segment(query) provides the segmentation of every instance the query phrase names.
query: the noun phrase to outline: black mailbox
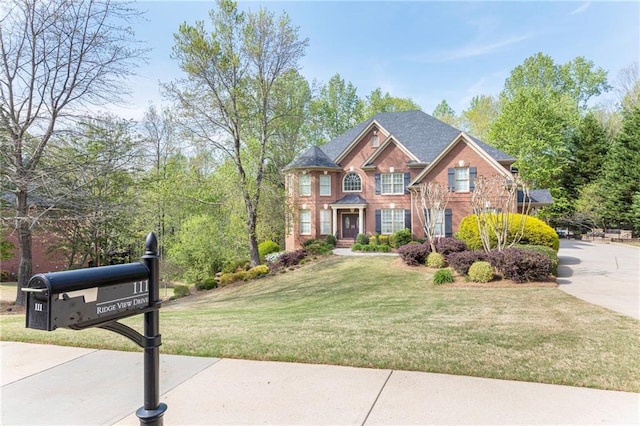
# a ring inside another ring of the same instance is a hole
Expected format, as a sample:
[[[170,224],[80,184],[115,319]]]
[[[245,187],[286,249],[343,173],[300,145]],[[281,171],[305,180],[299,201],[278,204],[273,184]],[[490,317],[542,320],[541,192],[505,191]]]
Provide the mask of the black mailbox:
[[[28,283],[28,287],[22,290],[27,292],[26,327],[51,331],[59,327],[81,329],[102,325],[125,317],[142,313],[149,305],[149,269],[141,262],[34,275]]]

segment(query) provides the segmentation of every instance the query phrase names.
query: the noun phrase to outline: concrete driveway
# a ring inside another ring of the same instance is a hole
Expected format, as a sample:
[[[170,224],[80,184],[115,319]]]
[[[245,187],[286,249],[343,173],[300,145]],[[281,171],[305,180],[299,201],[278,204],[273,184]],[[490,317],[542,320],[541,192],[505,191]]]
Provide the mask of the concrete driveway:
[[[634,318],[640,319],[640,248],[626,245],[572,240],[561,240],[559,253],[558,282],[560,289],[574,296],[591,303],[596,304]]]

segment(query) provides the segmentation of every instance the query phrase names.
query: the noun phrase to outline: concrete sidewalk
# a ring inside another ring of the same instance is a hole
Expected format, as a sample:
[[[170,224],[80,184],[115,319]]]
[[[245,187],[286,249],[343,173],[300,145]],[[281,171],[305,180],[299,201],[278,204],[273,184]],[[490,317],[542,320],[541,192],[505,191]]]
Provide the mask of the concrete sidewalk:
[[[169,404],[163,420],[166,425],[216,424],[331,425],[471,424],[640,424],[640,394],[531,383],[425,373],[318,365],[161,355],[161,401]],[[2,391],[1,424],[7,425],[63,424],[72,425],[112,424],[138,425],[135,410],[142,405],[142,352],[133,353],[8,342],[0,342]]]

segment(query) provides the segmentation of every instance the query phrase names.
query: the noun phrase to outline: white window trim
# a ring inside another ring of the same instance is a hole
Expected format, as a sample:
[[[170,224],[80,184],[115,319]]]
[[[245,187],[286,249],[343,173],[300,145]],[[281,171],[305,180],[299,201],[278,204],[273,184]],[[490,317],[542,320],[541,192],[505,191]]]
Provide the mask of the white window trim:
[[[303,210],[299,210],[299,227],[300,235],[311,235],[311,210],[307,209]],[[308,225],[308,231],[304,228]]]
[[[298,183],[298,187],[299,195],[302,196],[310,196],[311,194],[311,176],[307,174],[304,174],[299,176]],[[307,182],[303,183],[303,180]]]
[[[322,209],[324,210],[320,210],[320,235],[326,235],[331,234],[331,225],[332,211],[328,209]]]
[[[470,171],[469,167],[464,167],[462,168],[455,168],[454,183],[455,192],[470,192]],[[466,179],[459,179],[459,172],[466,171]]]
[[[342,183],[342,188],[343,192],[362,192],[362,179],[359,174],[358,174],[354,172],[348,172],[344,177]],[[360,185],[360,189],[346,189],[345,186],[346,181],[348,176],[352,176],[350,175],[356,176],[359,180]]]
[[[396,232],[405,228],[405,209],[381,209],[381,234],[386,235],[390,235]],[[389,219],[388,215],[392,215]]]
[[[404,183],[404,173],[382,173],[380,176],[380,189],[382,195],[400,195],[404,194],[405,190]],[[391,187],[391,191],[386,191],[385,185]],[[385,179],[390,179],[392,182],[385,182]],[[400,181],[395,183],[395,180],[399,177]]]
[[[319,195],[322,196],[331,196],[331,175],[320,175],[319,178]],[[323,180],[328,180],[328,185],[323,185]],[[323,193],[323,188],[328,189],[328,193]]]

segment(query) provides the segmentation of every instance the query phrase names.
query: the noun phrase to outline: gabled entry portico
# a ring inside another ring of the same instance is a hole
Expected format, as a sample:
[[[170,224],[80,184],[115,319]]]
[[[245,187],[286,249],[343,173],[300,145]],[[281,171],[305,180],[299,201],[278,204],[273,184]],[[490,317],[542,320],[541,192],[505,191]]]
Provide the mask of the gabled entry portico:
[[[366,233],[364,216],[367,205],[367,201],[357,194],[349,194],[341,199],[329,205],[332,210],[332,233],[338,237],[346,239],[354,238],[360,233]]]

